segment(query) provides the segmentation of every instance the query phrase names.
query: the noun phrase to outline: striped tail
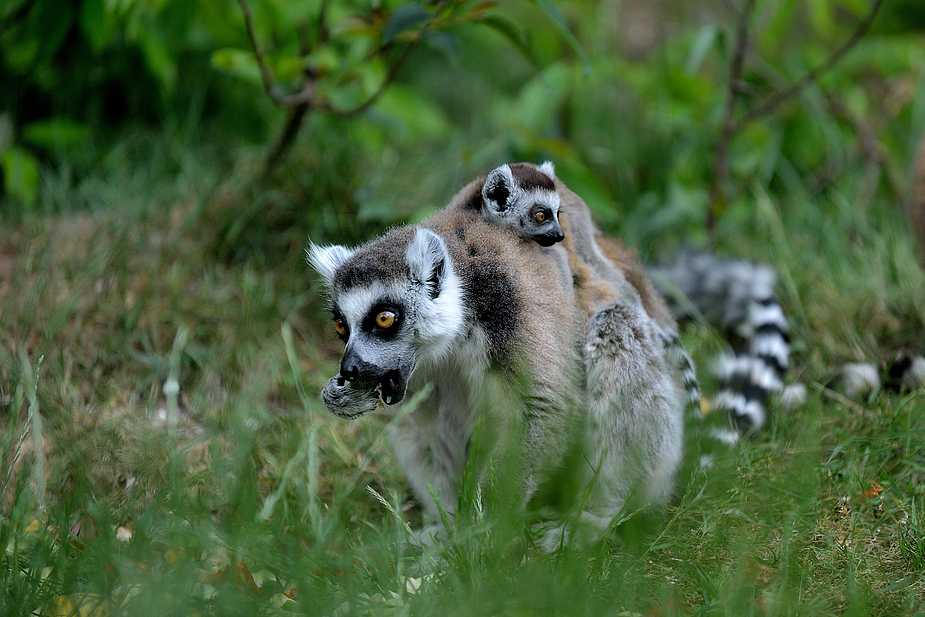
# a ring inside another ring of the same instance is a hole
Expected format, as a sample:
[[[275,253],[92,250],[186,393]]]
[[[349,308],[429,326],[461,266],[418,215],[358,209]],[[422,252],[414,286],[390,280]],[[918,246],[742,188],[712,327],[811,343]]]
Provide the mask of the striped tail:
[[[778,396],[784,389],[784,377],[789,367],[790,339],[788,325],[776,296],[772,293],[753,294],[747,313],[747,319],[740,329],[747,334],[748,347],[746,352],[721,357],[713,369],[720,381],[720,389],[713,402],[714,408],[727,410],[734,427],[741,434],[762,428],[767,420],[768,404],[772,396]],[[763,288],[755,291],[766,292]]]
[[[712,400],[712,409],[726,412],[714,415],[710,435],[721,441],[734,444],[740,434],[760,429],[767,421],[768,402],[785,392],[783,379],[789,366],[790,343],[789,326],[773,290],[777,275],[770,266],[739,260],[723,260],[708,254],[684,252],[673,266],[651,270],[653,279],[669,300],[678,319],[704,321],[724,331],[740,347],[737,352],[723,356],[716,361],[713,369],[720,382],[720,390]],[[787,394],[800,402],[801,384]]]

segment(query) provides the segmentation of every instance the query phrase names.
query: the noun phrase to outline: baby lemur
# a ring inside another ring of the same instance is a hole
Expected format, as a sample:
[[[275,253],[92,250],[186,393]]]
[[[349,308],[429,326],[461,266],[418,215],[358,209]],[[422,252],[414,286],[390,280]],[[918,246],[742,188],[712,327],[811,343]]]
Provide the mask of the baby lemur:
[[[473,194],[471,199],[461,204],[461,208],[474,210],[480,213],[487,222],[510,230],[525,239],[534,241],[543,247],[547,247],[563,240],[564,235],[558,219],[560,199],[556,189],[554,167],[550,161],[537,166],[526,163],[504,164],[494,169],[486,176],[479,192]]]
[[[459,206],[478,211],[489,224],[509,229],[526,240],[532,240],[545,248],[565,239],[559,217],[563,203],[552,161],[547,161],[537,166],[529,163],[514,163],[501,165],[490,172],[485,178],[480,191]],[[578,241],[584,248],[584,265],[573,259],[572,268],[584,287],[583,298],[591,312],[601,309],[612,303],[613,285],[625,277],[640,295],[650,313],[653,308],[647,300],[659,293],[651,286],[645,273],[632,262],[620,262],[621,275],[605,276],[609,272],[617,273],[612,263],[616,255],[626,255],[618,249],[609,255],[602,255],[600,245],[606,250],[612,242],[597,231],[583,202],[561,184],[565,197],[566,217],[571,217],[570,227],[581,236]],[[699,414],[701,396],[692,360],[684,348],[674,328],[673,320],[656,318],[657,334],[669,360],[669,367],[678,373],[688,396],[688,409],[694,415]],[[603,297],[595,291],[602,286],[606,291]],[[587,272],[593,272],[589,279]]]

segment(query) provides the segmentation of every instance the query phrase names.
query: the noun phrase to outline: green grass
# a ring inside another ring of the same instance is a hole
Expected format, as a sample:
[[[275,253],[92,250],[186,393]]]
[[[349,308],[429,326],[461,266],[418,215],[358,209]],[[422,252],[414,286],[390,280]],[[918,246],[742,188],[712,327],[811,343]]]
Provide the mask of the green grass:
[[[340,355],[314,275],[305,264],[297,232],[274,240],[272,224],[294,198],[197,168],[196,157],[177,157],[211,182],[189,183],[175,166],[94,176],[78,191],[66,182],[45,194],[80,201],[79,207],[47,206],[48,217],[27,217],[0,230],[0,513],[0,615],[112,615],[675,615],[913,615],[925,613],[925,403],[918,393],[880,394],[860,403],[845,402],[820,383],[839,361],[887,354],[921,337],[925,284],[898,216],[887,204],[867,213],[850,212],[825,195],[798,195],[804,206],[785,209],[756,189],[758,208],[743,221],[731,214],[721,234],[729,250],[767,256],[782,273],[781,295],[793,319],[797,372],[811,387],[806,407],[774,417],[768,430],[717,458],[713,469],[682,474],[677,497],[664,512],[635,515],[595,546],[549,554],[536,550],[529,525],[486,485],[483,508],[474,507],[447,544],[421,551],[408,538],[423,522],[390,453],[382,422],[372,418],[346,423],[324,409],[317,395]],[[723,343],[713,332],[692,328],[684,336],[702,366]],[[231,224],[242,211],[262,222],[255,246]],[[164,385],[173,378],[180,385],[177,395]]]

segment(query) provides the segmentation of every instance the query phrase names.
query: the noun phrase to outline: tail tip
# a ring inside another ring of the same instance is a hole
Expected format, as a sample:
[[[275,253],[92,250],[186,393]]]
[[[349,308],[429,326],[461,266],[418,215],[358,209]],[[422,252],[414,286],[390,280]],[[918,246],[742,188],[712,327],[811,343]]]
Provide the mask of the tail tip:
[[[858,362],[856,363],[847,363],[842,368],[841,375],[846,396],[855,400],[860,398],[881,387],[881,382],[879,370],[873,363]]]
[[[807,398],[807,387],[801,382],[797,382],[786,386],[781,392],[778,397],[778,404],[783,411],[791,411],[805,405]]]

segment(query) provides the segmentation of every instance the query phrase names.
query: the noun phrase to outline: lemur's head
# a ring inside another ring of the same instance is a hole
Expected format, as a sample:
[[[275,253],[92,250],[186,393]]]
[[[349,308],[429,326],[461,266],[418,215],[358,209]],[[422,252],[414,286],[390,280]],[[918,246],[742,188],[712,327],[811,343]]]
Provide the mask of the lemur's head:
[[[564,234],[558,220],[560,200],[554,184],[555,173],[552,162],[546,162],[539,166],[525,163],[506,164],[490,171],[482,188],[485,215],[494,223],[508,227],[523,237],[534,241],[543,246],[550,246],[564,239]]]
[[[328,382],[323,392],[324,403],[336,414],[352,419],[373,411],[380,405],[395,405],[403,399],[412,373],[418,364],[443,356],[462,328],[463,314],[461,286],[445,243],[438,235],[428,229],[407,227],[394,230],[374,242],[354,250],[339,246],[322,247],[312,244],[308,251],[308,260],[324,279],[329,291],[335,331],[346,344],[338,375]]]

